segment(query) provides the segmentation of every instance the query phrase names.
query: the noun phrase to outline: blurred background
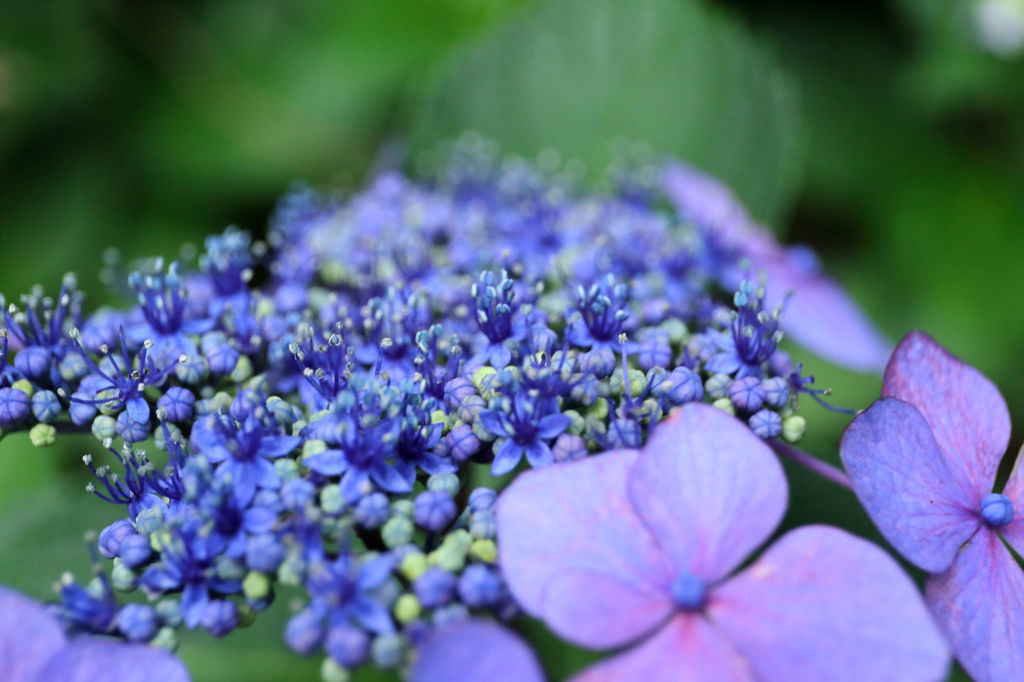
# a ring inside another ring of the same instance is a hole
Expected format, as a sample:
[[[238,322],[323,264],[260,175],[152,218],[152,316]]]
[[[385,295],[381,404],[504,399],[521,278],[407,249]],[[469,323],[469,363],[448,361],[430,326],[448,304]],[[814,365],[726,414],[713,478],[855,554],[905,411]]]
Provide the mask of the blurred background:
[[[811,244],[893,342],[911,328],[924,329],[998,383],[1014,416],[1013,454],[1021,445],[1024,405],[1024,0],[876,0],[808,5],[794,0],[282,0],[201,2],[52,0],[0,0],[0,291],[12,299],[38,282],[54,293],[64,272],[76,271],[93,306],[112,301],[98,281],[105,251],[113,245],[126,261],[150,255],[177,256],[182,246],[233,224],[261,234],[277,198],[297,179],[328,188],[356,189],[376,166],[413,163],[420,152],[468,127],[478,129],[514,152],[531,155],[549,146],[588,163],[593,178],[624,140],[680,156],[722,177],[783,240]],[[44,599],[61,570],[89,571],[82,532],[109,524],[115,512],[86,495],[79,457],[96,443],[72,438],[49,450],[33,450],[22,435],[0,443],[0,581]],[[317,661],[298,662],[279,642],[285,607],[252,628],[218,643],[201,636],[186,641],[182,653],[197,680],[317,679]],[[831,522],[877,539],[852,496],[792,469],[793,504],[786,523]],[[795,349],[839,405],[863,409],[879,394],[879,377],[849,374]],[[807,449],[832,462],[846,418],[807,404]],[[582,661],[547,638],[540,647],[556,680]]]

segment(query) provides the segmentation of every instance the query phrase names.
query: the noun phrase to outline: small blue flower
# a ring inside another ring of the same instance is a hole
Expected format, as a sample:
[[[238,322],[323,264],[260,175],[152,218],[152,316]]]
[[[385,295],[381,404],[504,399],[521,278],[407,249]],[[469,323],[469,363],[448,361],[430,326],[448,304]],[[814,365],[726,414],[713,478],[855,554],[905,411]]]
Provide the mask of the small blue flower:
[[[710,332],[718,351],[706,366],[707,371],[734,375],[738,378],[749,376],[762,377],[764,364],[769,361],[775,352],[782,337],[780,326],[781,309],[770,312],[764,309],[764,288],[755,288],[750,282],[744,281],[734,297],[736,310],[728,332]]]
[[[192,448],[217,465],[216,470],[217,477],[229,481],[240,504],[245,505],[252,499],[258,489],[278,489],[282,480],[270,460],[284,456],[296,448],[302,440],[298,437],[279,434],[275,425],[269,425],[254,412],[241,423],[226,415],[210,415],[196,422],[191,435]]]
[[[546,441],[555,438],[570,425],[571,417],[557,412],[543,412],[537,401],[528,395],[515,396],[510,412],[495,410],[487,410],[479,414],[480,423],[492,434],[500,438],[494,453],[495,457],[491,470],[494,475],[501,475],[514,469],[524,455],[533,467],[546,465],[553,461],[553,455]]]

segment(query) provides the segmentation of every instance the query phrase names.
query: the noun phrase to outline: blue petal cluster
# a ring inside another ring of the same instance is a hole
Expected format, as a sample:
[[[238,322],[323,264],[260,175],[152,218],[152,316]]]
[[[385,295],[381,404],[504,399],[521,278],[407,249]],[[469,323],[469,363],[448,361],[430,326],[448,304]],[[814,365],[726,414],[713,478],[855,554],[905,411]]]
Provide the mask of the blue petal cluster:
[[[488,144],[466,137],[422,181],[388,172],[345,200],[300,187],[280,202],[266,244],[235,228],[209,239],[195,263],[152,264],[128,277],[134,305],[85,315],[73,277],[53,300],[36,291],[6,309],[0,336],[0,434],[27,430],[34,445],[50,445],[58,430],[91,431],[104,447],[84,461],[95,479],[87,488],[125,512],[99,535],[98,552],[112,562],[108,576],[63,588],[61,611],[69,628],[172,646],[181,626],[223,636],[269,607],[281,585],[300,588],[308,597],[283,634],[288,645],[302,655],[323,651],[339,667],[403,665],[406,651],[438,625],[482,611],[507,619],[518,611],[497,567],[495,490],[516,468],[550,466],[608,449],[642,447],[653,426],[679,405],[703,400],[743,419],[762,438],[800,439],[804,426],[795,404],[808,382],[779,348],[781,309],[766,310],[764,289],[750,277],[734,292],[726,287],[743,263],[669,205],[653,186],[640,191],[632,180],[602,193],[586,192],[568,172],[498,158]],[[677,598],[690,604],[698,591],[686,584]],[[143,598],[121,603],[133,591]]]

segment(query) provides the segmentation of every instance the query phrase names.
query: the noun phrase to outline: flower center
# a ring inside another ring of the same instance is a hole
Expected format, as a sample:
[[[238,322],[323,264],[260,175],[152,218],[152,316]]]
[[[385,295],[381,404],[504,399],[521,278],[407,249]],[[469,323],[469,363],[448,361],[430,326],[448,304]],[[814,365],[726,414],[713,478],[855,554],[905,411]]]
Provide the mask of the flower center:
[[[707,594],[707,586],[704,580],[694,574],[684,571],[676,578],[671,587],[672,598],[677,608],[687,611],[694,611],[699,610],[705,605]]]
[[[979,513],[987,525],[995,527],[1007,525],[1013,520],[1014,512],[1013,505],[1010,499],[1003,494],[992,493],[985,496],[981,501],[979,508]]]

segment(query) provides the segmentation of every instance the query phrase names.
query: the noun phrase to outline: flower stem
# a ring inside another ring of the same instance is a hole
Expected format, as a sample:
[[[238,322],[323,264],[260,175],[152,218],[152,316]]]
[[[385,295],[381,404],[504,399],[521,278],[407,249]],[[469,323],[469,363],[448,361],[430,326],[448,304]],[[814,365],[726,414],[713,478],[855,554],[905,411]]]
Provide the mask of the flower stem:
[[[818,459],[810,454],[780,441],[770,441],[769,443],[776,453],[798,463],[815,473],[849,490],[853,490],[852,484],[847,474],[840,469]]]

